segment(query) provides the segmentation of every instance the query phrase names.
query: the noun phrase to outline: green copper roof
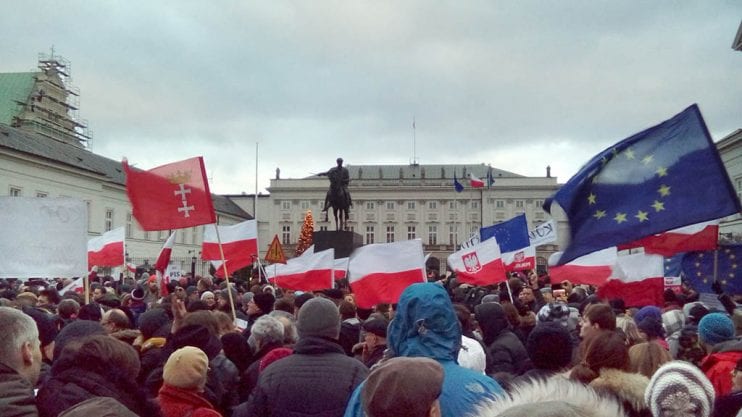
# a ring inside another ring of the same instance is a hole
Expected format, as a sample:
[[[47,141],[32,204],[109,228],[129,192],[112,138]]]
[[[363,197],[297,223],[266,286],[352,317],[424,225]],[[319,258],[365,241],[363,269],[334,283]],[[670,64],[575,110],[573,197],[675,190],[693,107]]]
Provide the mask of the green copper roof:
[[[0,73],[0,123],[5,124],[10,124],[14,116],[18,115],[22,111],[22,106],[18,105],[15,101],[27,102],[34,86],[36,73],[32,72],[25,72],[23,73]]]

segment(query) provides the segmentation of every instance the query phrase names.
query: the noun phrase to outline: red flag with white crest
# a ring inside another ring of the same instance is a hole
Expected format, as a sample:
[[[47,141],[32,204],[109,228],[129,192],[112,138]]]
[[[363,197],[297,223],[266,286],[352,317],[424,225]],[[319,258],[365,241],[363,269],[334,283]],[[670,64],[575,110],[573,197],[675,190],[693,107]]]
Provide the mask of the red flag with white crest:
[[[132,205],[134,216],[144,231],[186,228],[199,225],[217,223],[202,157],[196,157],[189,159],[157,167],[147,171],[133,170],[124,159],[123,166],[126,176],[126,182],[127,194]]]

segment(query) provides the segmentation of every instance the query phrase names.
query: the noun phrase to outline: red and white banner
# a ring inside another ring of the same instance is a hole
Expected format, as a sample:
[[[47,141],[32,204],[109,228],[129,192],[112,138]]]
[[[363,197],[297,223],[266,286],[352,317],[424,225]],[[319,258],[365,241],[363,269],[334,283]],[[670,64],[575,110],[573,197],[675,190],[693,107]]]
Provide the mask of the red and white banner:
[[[357,249],[351,254],[348,267],[349,282],[355,296],[356,304],[362,308],[370,308],[379,303],[396,303],[404,289],[411,284],[426,281],[424,258],[421,239],[410,240],[390,243],[366,245]]]
[[[279,287],[289,289],[303,291],[315,291],[333,288],[334,284],[333,274],[334,268],[334,249],[329,249],[308,255],[304,255],[288,260],[286,264],[273,264],[265,268],[266,276],[269,281]]]
[[[501,256],[500,250],[495,238],[491,238],[471,247],[460,250],[452,254],[448,258],[448,264],[455,273],[459,281],[480,286],[485,286],[505,281],[507,277]]]
[[[144,231],[186,228],[199,225],[217,223],[202,157],[196,157],[189,159],[157,167],[148,171],[141,171],[130,168],[126,160],[122,162],[126,177],[126,184],[127,194],[132,206],[133,215]]]
[[[536,246],[528,246],[528,247],[515,251],[503,253],[502,256],[502,261],[506,271],[516,271],[533,270],[536,266]]]
[[[664,259],[661,255],[645,254],[644,253],[618,256],[612,277],[603,285],[599,287],[598,294],[602,299],[622,298],[627,307],[639,307],[649,305],[662,306],[665,281],[664,276]]]
[[[681,252],[715,250],[718,246],[718,235],[720,219],[709,221],[691,225],[652,235],[630,243],[619,246],[619,250],[628,249],[638,247],[644,247],[644,253],[657,254],[669,257]]]
[[[124,264],[125,256],[124,239],[125,241],[125,227],[120,227],[104,233],[101,236],[90,239],[87,244],[88,267],[97,266],[119,266]]]
[[[79,294],[84,294],[84,277],[79,277],[66,286],[62,288],[59,292],[60,296],[65,294],[66,292],[71,291],[75,292]]]
[[[158,271],[164,274],[165,271],[169,263],[171,256],[172,249],[174,245],[175,241],[176,232],[174,230],[164,244],[153,267]]]
[[[257,220],[249,220],[230,226],[205,225],[204,232],[201,257],[205,260],[221,260],[217,236],[217,226],[224,253],[224,258],[227,262],[228,271],[231,273],[252,264],[254,258],[257,254]],[[223,267],[220,273],[223,276]]]
[[[549,267],[549,275],[552,282],[560,282],[567,280],[576,284],[586,284],[599,286],[605,283],[613,274],[613,268],[617,263],[617,247],[610,247],[575,259],[563,265]],[[548,261],[552,264],[552,258]]]
[[[470,187],[475,188],[483,188],[485,185],[484,181],[480,179],[472,174],[469,174]]]
[[[334,259],[334,279],[336,280],[343,279],[347,277],[347,273],[349,261],[349,257]]]

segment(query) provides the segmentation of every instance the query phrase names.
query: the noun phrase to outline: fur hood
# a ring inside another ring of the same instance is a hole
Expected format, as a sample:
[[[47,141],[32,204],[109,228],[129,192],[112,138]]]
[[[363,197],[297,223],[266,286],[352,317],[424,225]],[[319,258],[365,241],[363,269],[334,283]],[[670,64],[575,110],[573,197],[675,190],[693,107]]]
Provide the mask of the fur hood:
[[[621,400],[630,405],[635,411],[648,410],[644,397],[645,390],[649,383],[649,379],[643,375],[614,369],[604,368],[600,370],[600,376],[592,381],[589,385],[598,391],[607,391],[615,395]]]
[[[578,382],[567,379],[561,376],[556,376],[546,379],[536,379],[515,384],[511,389],[509,394],[493,400],[486,400],[477,406],[474,417],[515,417],[519,416],[542,417],[576,416],[591,417],[625,417],[624,409],[615,398],[598,394],[595,390]]]

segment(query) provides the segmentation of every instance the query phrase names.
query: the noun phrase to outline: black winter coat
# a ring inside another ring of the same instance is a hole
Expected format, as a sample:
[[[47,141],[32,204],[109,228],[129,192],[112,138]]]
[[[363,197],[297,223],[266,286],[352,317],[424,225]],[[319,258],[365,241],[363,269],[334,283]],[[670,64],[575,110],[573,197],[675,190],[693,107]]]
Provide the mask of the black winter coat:
[[[232,417],[253,416],[294,417],[342,417],[349,399],[354,389],[368,376],[368,369],[358,360],[348,357],[336,341],[317,337],[304,337],[296,344],[294,354],[274,363],[261,373],[258,383],[246,405],[238,407]]]
[[[476,307],[475,315],[483,335],[486,357],[486,367],[485,371],[489,376],[501,372],[505,372],[518,377],[533,367],[524,345],[516,335],[510,330],[510,326],[502,306],[496,303],[485,303]]]
[[[33,393],[33,387],[31,383],[13,369],[5,365],[0,363],[0,416],[27,417],[36,417],[38,414]]]

